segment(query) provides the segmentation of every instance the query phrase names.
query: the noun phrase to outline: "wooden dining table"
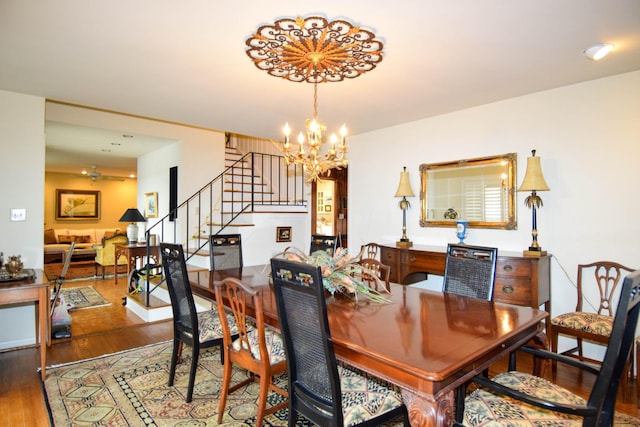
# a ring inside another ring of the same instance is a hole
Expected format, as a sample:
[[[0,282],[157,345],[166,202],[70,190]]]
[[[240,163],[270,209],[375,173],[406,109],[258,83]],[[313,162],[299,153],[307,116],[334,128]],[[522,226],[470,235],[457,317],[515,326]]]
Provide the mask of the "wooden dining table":
[[[381,304],[339,296],[328,297],[327,313],[336,356],[342,361],[399,386],[413,426],[451,426],[454,419],[455,388],[526,343],[535,336],[542,320],[549,315],[544,310],[480,300],[391,283],[390,302]],[[227,277],[236,277],[247,285],[260,290],[266,322],[275,327],[279,325],[273,287],[270,283],[270,266],[262,265],[227,270],[190,272],[192,293],[208,299],[214,299],[214,283]]]

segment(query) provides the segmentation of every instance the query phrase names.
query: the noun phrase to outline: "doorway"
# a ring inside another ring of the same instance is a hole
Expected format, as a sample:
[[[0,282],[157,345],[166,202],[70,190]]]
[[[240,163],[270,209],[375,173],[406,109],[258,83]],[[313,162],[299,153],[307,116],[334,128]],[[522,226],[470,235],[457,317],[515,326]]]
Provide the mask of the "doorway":
[[[347,247],[347,217],[348,195],[347,168],[330,170],[330,174],[324,174],[317,180],[312,183],[312,195],[311,226],[312,234],[327,235],[334,235],[338,237],[338,247]]]

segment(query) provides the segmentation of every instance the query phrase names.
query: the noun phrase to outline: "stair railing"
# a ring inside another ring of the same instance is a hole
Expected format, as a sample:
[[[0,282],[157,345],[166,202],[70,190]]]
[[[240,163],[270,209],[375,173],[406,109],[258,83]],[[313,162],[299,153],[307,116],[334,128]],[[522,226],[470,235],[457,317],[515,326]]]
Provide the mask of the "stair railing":
[[[209,254],[208,245],[210,236],[219,234],[228,227],[244,212],[252,212],[259,206],[305,206],[304,193],[305,184],[303,167],[299,165],[286,165],[283,156],[252,152],[246,154],[201,188],[145,231],[146,253],[146,267],[152,266],[154,257],[151,248],[161,242],[182,243],[187,261],[196,255]],[[159,285],[152,286],[148,280],[145,298],[146,307],[150,306],[150,295]],[[156,259],[157,264],[161,264],[161,259]]]

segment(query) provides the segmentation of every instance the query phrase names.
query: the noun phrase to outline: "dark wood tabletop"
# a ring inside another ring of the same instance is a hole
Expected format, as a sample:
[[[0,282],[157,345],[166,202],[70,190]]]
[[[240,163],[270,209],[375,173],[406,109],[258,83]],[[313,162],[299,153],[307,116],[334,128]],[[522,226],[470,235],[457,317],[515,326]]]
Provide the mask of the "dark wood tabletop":
[[[350,364],[387,380],[401,387],[404,401],[408,406],[412,425],[450,425],[453,420],[454,389],[493,363],[529,341],[537,332],[541,322],[548,314],[544,311],[527,307],[492,302],[400,285],[392,284],[389,304],[380,304],[354,300],[347,297],[329,297],[327,310],[332,338],[337,356]],[[278,327],[277,311],[269,278],[270,267],[262,265],[214,272],[203,271],[190,273],[193,292],[208,299],[213,298],[213,283],[226,277],[237,277],[249,286],[262,289],[265,317],[271,325]]]

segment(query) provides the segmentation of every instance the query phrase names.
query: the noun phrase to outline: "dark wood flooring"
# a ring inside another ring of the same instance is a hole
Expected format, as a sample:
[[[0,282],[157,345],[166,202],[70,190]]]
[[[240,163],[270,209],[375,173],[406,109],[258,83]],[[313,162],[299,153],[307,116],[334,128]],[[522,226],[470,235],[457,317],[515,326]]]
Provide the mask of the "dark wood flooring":
[[[68,282],[63,286],[70,287],[91,285],[113,304],[109,306],[72,312],[72,338],[53,340],[47,354],[47,366],[94,357],[172,339],[172,322],[165,321],[148,324],[144,322],[122,305],[122,298],[127,294],[124,279],[115,287],[113,279]],[[38,370],[39,362],[39,353],[36,347],[0,352],[0,426],[49,426],[49,420]],[[592,383],[592,378],[571,368],[559,367],[557,383],[579,394],[585,396]],[[637,406],[636,385],[635,380],[628,383],[628,390],[620,391],[616,410],[640,418],[640,411]],[[531,361],[524,357],[519,357],[519,370],[531,371]],[[491,374],[506,369],[506,361],[492,366]]]

